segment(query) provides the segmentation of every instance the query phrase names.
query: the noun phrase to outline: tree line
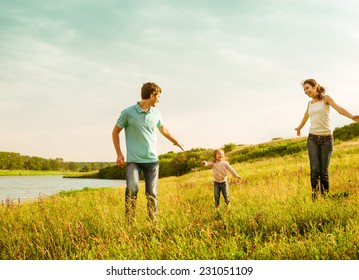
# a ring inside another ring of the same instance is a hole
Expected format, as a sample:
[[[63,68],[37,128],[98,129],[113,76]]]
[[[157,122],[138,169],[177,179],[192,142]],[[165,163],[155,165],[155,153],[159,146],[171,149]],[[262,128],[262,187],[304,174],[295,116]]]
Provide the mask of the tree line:
[[[41,171],[64,171],[85,172],[99,170],[111,165],[114,163],[104,162],[65,162],[62,158],[48,159],[43,158],[35,156],[30,156],[22,155],[18,153],[14,152],[0,152],[0,170],[36,170]]]
[[[46,159],[34,156],[23,156],[18,153],[6,152],[0,152],[0,169],[15,170],[40,170],[63,171],[75,171],[86,172],[99,170],[97,177],[109,179],[125,179],[125,168],[120,168],[109,162],[65,162],[62,158],[50,159]],[[287,139],[276,138],[267,143],[255,145],[238,145],[231,143],[224,145],[223,149],[227,156],[227,160],[231,163],[235,163],[255,160],[266,157],[273,157],[296,154],[306,150],[306,139],[304,137],[297,139]],[[162,177],[175,176],[180,176],[195,170],[203,169],[201,162],[202,160],[211,161],[213,156],[213,149],[196,148],[188,151],[176,153],[172,151],[159,156],[160,171],[158,176]],[[347,141],[359,138],[359,123],[351,123],[351,124],[338,128],[333,131],[335,141]]]

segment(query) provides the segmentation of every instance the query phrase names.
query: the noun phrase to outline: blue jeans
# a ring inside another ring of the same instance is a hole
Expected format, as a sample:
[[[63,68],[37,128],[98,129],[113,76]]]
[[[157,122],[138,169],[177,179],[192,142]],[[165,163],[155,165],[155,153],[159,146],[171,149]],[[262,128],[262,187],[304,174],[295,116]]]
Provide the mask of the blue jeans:
[[[215,182],[214,183],[214,191],[215,207],[219,207],[220,197],[221,192],[227,205],[230,203],[229,194],[229,188],[227,182],[221,182],[223,183]]]
[[[309,134],[307,141],[308,153],[309,154],[310,166],[311,187],[312,187],[313,198],[316,198],[317,194],[320,190],[322,194],[329,192],[329,175],[328,171],[330,160],[334,145],[334,141],[333,136],[321,136]]]
[[[149,218],[154,221],[157,219],[158,199],[158,184],[159,164],[158,162],[148,163],[138,163],[128,162],[126,168],[126,181],[125,204],[125,209],[126,217],[132,220],[134,218],[137,195],[139,190],[138,185],[141,171],[143,172],[145,183],[145,192],[147,199],[147,206],[148,210]]]

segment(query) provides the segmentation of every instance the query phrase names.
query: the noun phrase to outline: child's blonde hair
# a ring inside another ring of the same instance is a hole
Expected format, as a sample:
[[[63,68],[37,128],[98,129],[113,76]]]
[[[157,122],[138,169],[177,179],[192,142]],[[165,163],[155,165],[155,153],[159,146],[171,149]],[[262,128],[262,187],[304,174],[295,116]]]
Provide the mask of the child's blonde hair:
[[[217,161],[216,157],[217,153],[221,152],[222,153],[223,153],[225,157],[224,151],[221,149],[215,149],[213,155],[213,162],[216,162]]]

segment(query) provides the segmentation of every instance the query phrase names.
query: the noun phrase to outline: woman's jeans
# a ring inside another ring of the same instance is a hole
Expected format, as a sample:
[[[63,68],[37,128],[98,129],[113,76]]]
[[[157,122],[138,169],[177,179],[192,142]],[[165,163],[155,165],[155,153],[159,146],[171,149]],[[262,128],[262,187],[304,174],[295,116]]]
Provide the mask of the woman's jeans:
[[[319,191],[323,194],[329,192],[329,176],[328,169],[332,152],[334,145],[334,141],[333,136],[321,136],[309,134],[307,141],[308,152],[309,156],[310,164],[310,173],[313,198],[316,198]]]
[[[219,206],[220,200],[220,196],[221,192],[227,205],[230,203],[229,194],[229,188],[227,182],[217,183],[219,182],[214,182],[214,191],[215,207],[218,208]]]
[[[147,199],[147,205],[149,217],[152,221],[156,221],[157,217],[158,201],[158,182],[159,164],[158,162],[148,163],[136,163],[128,162],[126,168],[126,181],[125,204],[125,208],[126,218],[128,218],[132,221],[134,217],[135,213],[135,209],[137,196],[139,190],[138,185],[141,171],[143,172],[145,183],[145,192]]]

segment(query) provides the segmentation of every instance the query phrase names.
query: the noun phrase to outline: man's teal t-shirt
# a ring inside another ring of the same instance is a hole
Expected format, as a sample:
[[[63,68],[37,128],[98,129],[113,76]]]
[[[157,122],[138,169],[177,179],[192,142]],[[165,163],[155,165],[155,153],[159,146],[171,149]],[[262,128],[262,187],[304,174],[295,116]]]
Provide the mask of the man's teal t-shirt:
[[[158,158],[156,149],[157,143],[157,133],[155,130],[156,127],[160,127],[163,123],[160,112],[157,108],[151,107],[146,113],[136,102],[136,104],[125,109],[122,112],[116,123],[121,129],[125,129],[125,133],[127,154],[127,162],[142,163],[158,162]]]

